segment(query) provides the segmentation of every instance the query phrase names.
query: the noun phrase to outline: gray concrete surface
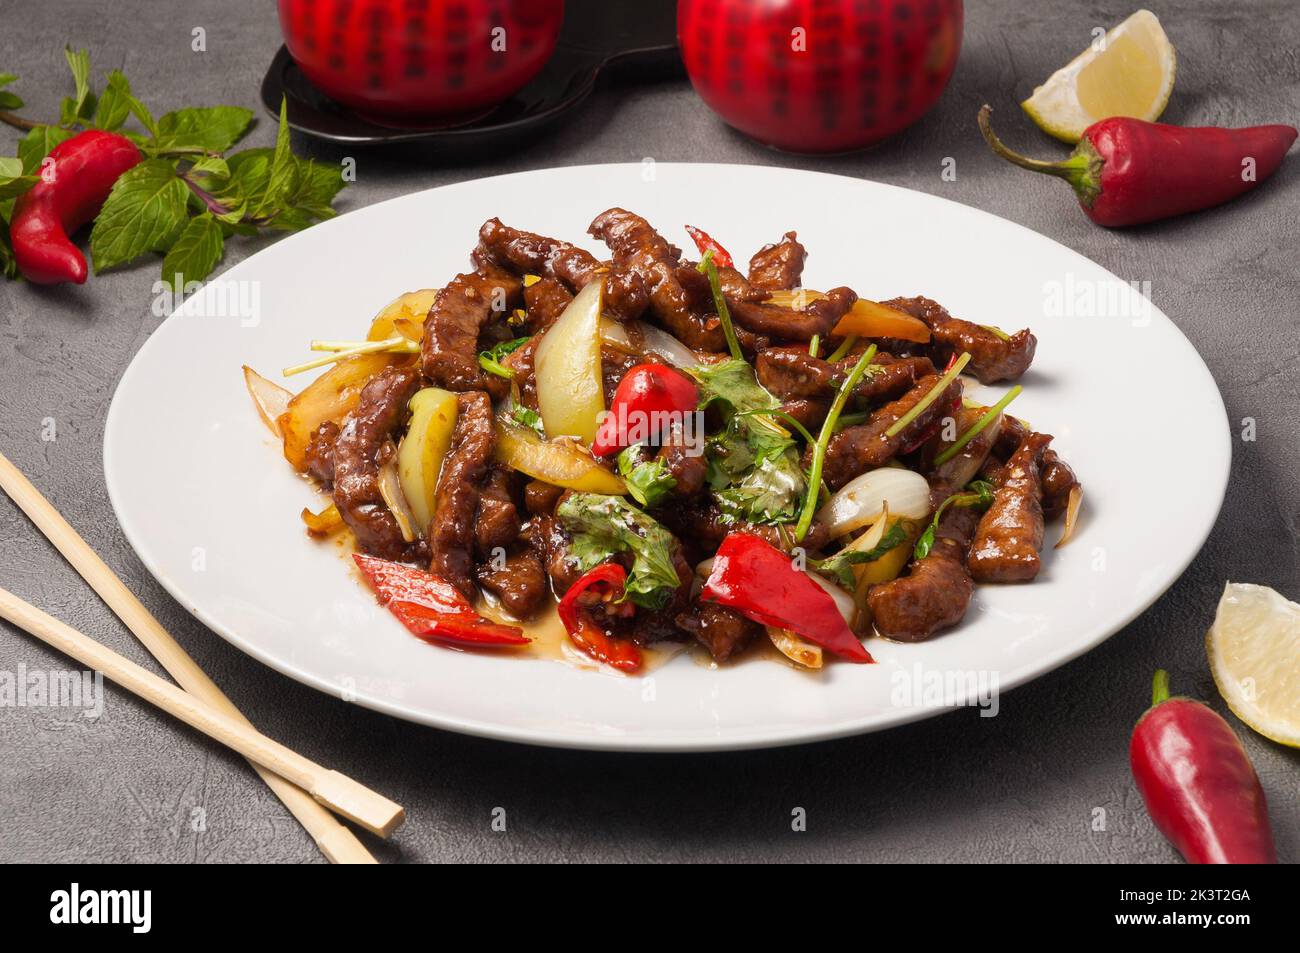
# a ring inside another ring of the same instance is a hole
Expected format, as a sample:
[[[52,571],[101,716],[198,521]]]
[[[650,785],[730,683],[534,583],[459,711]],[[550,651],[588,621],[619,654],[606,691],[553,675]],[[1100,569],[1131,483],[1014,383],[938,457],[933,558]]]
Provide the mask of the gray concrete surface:
[[[1000,718],[981,720],[969,709],[879,735],[781,750],[692,757],[611,755],[534,749],[462,737],[400,722],[306,689],[243,655],[197,623],[149,577],[123,539],[105,495],[101,459],[104,415],[119,375],[158,322],[148,311],[156,261],[60,290],[0,283],[0,448],[28,473],[257,725],[316,760],[346,768],[407,806],[410,821],[391,843],[373,845],[385,861],[1000,861],[1171,862],[1177,856],[1155,831],[1129,778],[1126,743],[1156,665],[1170,668],[1176,688],[1222,707],[1204,664],[1202,638],[1225,578],[1266,583],[1300,598],[1300,337],[1296,330],[1300,297],[1300,156],[1255,195],[1208,214],[1124,233],[1088,224],[1060,183],[1011,170],[985,151],[973,119],[983,100],[1001,107],[1001,129],[1011,144],[1042,155],[1061,151],[1020,118],[1014,104],[1086,43],[1092,26],[1113,24],[1131,11],[1132,2],[970,0],[960,65],[939,106],[917,126],[866,155],[807,160],[773,153],[724,128],[684,82],[602,91],[575,120],[540,142],[476,165],[439,166],[418,155],[357,152],[359,180],[341,199],[344,210],[474,176],[549,166],[643,158],[791,165],[865,177],[943,195],[1024,224],[1087,255],[1125,279],[1151,281],[1152,297],[1202,352],[1221,389],[1232,421],[1256,418],[1258,441],[1236,443],[1228,498],[1211,539],[1182,579],[1143,616],[1094,652],[1004,698]],[[65,709],[0,708],[0,861],[319,861],[312,843],[242,761],[110,687],[110,716],[93,723]],[[32,114],[48,114],[68,88],[60,45],[88,46],[99,68],[121,67],[155,110],[208,102],[256,105],[257,84],[280,40],[271,2],[1,0],[0,69],[20,74]],[[1235,125],[1300,119],[1300,16],[1291,0],[1153,2],[1180,52],[1179,82],[1166,119],[1174,123]],[[0,583],[144,663],[148,657],[7,499],[0,499]],[[1263,740],[1233,720],[1264,781],[1282,857],[1300,860],[1300,754]],[[66,668],[66,661],[8,626],[0,626],[0,670]],[[1167,472],[1134,474],[1139,479],[1195,480],[1170,460]],[[206,27],[208,52],[191,53],[190,30]],[[301,140],[298,147],[336,162],[340,151]],[[259,243],[235,242],[227,265],[257,250]],[[263,119],[249,141],[269,145],[274,129]],[[807,810],[807,832],[792,833],[789,812]],[[508,832],[493,832],[490,812],[507,808]],[[956,157],[957,181],[941,181],[941,161]],[[0,127],[0,149],[10,154],[18,134]],[[57,421],[57,441],[41,440],[45,417]],[[1097,387],[1125,387],[1099,372]],[[1136,407],[1130,426],[1151,425]]]

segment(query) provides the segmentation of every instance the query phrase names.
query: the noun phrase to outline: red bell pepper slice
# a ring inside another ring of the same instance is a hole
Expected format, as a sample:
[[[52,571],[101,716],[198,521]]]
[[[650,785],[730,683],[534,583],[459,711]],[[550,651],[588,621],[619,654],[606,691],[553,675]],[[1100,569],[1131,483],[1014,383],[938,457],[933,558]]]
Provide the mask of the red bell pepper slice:
[[[608,412],[602,420],[591,449],[595,456],[605,456],[623,449],[631,444],[646,442],[656,437],[656,430],[675,420],[679,421],[698,408],[699,396],[697,385],[680,372],[663,364],[640,364],[628,370],[618,385]]]
[[[873,663],[873,659],[848,626],[831,596],[805,573],[794,568],[791,557],[756,535],[733,531],[725,537],[714,558],[712,569],[700,597],[727,606],[759,623],[789,630],[848,660],[859,663]]]
[[[468,600],[453,586],[437,575],[411,566],[361,554],[353,554],[354,561],[367,578],[382,604],[413,634],[428,641],[441,641],[470,646],[514,646],[528,644],[531,640],[525,637],[521,628],[492,622],[476,612]]]
[[[576,581],[567,591],[558,606],[558,614],[572,642],[589,656],[620,671],[633,672],[640,668],[642,660],[638,647],[630,641],[613,638],[592,619],[587,607],[620,596],[625,588],[627,575],[625,569],[617,563],[606,563],[592,569]]]
[[[719,267],[733,268],[734,264],[732,257],[727,250],[707,233],[701,229],[687,224],[685,228],[702,256],[711,250],[713,254],[712,260]]]

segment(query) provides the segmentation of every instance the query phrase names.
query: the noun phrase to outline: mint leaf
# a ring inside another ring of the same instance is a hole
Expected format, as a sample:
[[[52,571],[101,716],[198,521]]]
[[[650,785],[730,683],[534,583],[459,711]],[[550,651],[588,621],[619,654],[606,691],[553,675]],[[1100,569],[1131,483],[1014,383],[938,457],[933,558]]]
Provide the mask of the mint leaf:
[[[188,190],[169,161],[149,158],[124,173],[117,181],[95,222],[91,234],[91,251],[95,273],[129,262],[149,250],[160,251],[168,249],[186,225]]]
[[[8,279],[13,279],[17,277],[18,271],[16,262],[11,245],[7,215],[4,215],[0,221],[0,272]]]
[[[38,181],[38,176],[24,174],[22,160],[16,157],[0,157],[0,200],[13,198],[23,193]]]
[[[89,84],[90,68],[90,59],[87,50],[74,51],[65,45],[65,58],[73,75],[75,86],[75,97],[71,100],[64,100],[65,106],[64,112],[66,121],[83,118],[94,108]]]
[[[17,153],[22,162],[24,175],[39,173],[42,162],[54,147],[74,136],[74,132],[55,126],[41,125],[29,131],[19,143]]]
[[[154,154],[203,153],[223,153],[245,134],[253,115],[252,111],[241,107],[217,106],[202,108],[186,108],[167,113],[157,121],[154,137],[148,149]]]
[[[187,283],[205,280],[222,257],[224,238],[221,225],[210,213],[205,213],[190,220],[165,256],[162,265],[163,282],[170,285],[174,293],[182,291]]]
[[[107,86],[96,104],[94,115],[94,127],[105,130],[118,130],[131,114],[133,97],[129,83],[124,75],[120,71],[114,70],[108,74]]]
[[[297,161],[291,150],[290,134],[287,122],[287,108],[285,99],[282,97],[276,144],[270,163],[266,186],[259,200],[255,204],[250,201],[251,208],[250,217],[255,219],[273,217],[275,213],[283,208],[283,199],[292,190],[294,177],[297,171]]]
[[[23,100],[18,96],[11,92],[0,90],[0,109],[5,110],[13,110],[21,108],[24,104]],[[0,88],[14,82],[18,78],[15,74],[9,73],[0,73]]]
[[[341,169],[304,159],[295,159],[297,167],[290,190],[283,198],[284,209],[269,223],[271,227],[281,230],[292,231],[307,227],[315,221],[330,218],[337,214],[332,207],[333,199],[346,183],[342,179]]]
[[[151,113],[143,103],[132,95],[128,101],[131,112],[152,137],[156,138],[159,134],[159,128]]]

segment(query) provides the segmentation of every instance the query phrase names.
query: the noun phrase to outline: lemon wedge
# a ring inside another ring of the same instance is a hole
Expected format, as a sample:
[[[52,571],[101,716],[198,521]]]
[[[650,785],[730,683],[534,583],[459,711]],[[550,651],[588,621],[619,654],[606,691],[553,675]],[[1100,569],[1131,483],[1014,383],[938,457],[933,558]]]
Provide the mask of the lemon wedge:
[[[1300,748],[1300,605],[1289,601],[1270,587],[1228,582],[1218,607],[1216,618],[1207,636],[1207,655],[1217,687],[1231,710],[1255,731],[1281,744]]]
[[[1137,11],[1052,76],[1020,105],[1042,130],[1066,143],[1077,143],[1088,126],[1100,120],[1114,116],[1134,117],[1154,122],[1163,113],[1172,92],[1176,71],[1176,52],[1154,14],[1144,9]]]

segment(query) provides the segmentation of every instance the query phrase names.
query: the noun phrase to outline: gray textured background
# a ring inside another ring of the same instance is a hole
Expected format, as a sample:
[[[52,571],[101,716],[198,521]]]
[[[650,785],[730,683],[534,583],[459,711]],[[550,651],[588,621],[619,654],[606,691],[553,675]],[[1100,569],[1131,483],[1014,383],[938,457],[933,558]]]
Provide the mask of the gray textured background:
[[[60,290],[0,283],[0,447],[34,480],[259,727],[318,761],[343,768],[407,806],[410,820],[393,842],[373,845],[382,860],[1171,861],[1177,857],[1153,829],[1128,776],[1127,739],[1157,664],[1170,668],[1176,688],[1221,706],[1204,664],[1202,639],[1225,578],[1263,583],[1300,597],[1300,447],[1297,302],[1300,298],[1300,157],[1253,196],[1199,217],[1120,233],[1095,228],[1077,211],[1064,184],[1005,167],[985,150],[973,120],[981,101],[1000,107],[1000,129],[1012,145],[1046,156],[1062,151],[1022,120],[1014,104],[1088,42],[1091,27],[1116,23],[1134,2],[969,2],[961,60],[948,92],[923,122],[867,155],[806,160],[772,153],[721,126],[684,82],[600,91],[573,121],[541,142],[474,166],[438,166],[417,154],[358,153],[359,181],[341,198],[343,210],[469,177],[548,166],[654,158],[790,165],[865,177],[943,195],[1022,223],[1085,254],[1125,279],[1151,281],[1152,297],[1202,352],[1221,389],[1232,421],[1256,417],[1259,440],[1235,443],[1231,487],[1214,535],[1183,578],[1141,618],[1097,650],[1003,699],[1000,718],[982,720],[969,709],[873,736],[781,750],[691,757],[597,754],[534,749],[462,737],[400,722],[309,690],[242,655],[196,622],[149,577],[123,539],[105,495],[101,459],[103,421],[117,378],[158,321],[148,311],[157,261]],[[111,687],[108,715],[95,724],[65,710],[0,709],[0,860],[181,861],[318,861],[316,848],[242,761]],[[280,41],[271,2],[0,0],[0,70],[19,73],[30,115],[50,114],[68,88],[60,44],[89,47],[97,69],[122,68],[154,111],[217,102],[254,106],[262,73]],[[1300,15],[1292,0],[1151,3],[1179,50],[1179,82],[1166,118],[1173,123],[1233,125],[1300,120]],[[147,655],[6,498],[0,497],[0,583],[147,665]],[[1300,754],[1260,739],[1233,719],[1268,791],[1281,855],[1300,859]],[[0,626],[0,669],[66,667],[65,660],[8,626]],[[1172,481],[1197,478],[1170,461],[1168,472],[1137,476]],[[193,26],[207,28],[208,53],[189,51]],[[490,811],[507,808],[510,832],[492,833]],[[808,810],[807,833],[789,831],[794,806]],[[341,152],[300,140],[298,147],[335,162]],[[264,119],[247,142],[269,145],[274,130]],[[256,250],[259,243],[234,242],[227,265]],[[944,156],[957,158],[956,182],[939,179]],[[57,442],[39,439],[45,417],[58,421]],[[10,154],[19,134],[0,127],[0,149]],[[191,830],[195,806],[206,810],[206,832]],[[1106,810],[1105,831],[1090,828],[1097,807]],[[1097,387],[1125,387],[1099,370]]]

